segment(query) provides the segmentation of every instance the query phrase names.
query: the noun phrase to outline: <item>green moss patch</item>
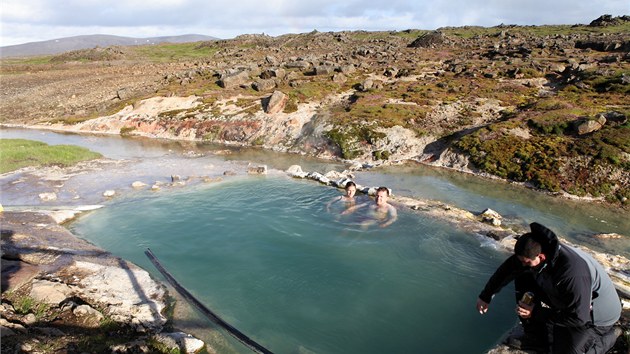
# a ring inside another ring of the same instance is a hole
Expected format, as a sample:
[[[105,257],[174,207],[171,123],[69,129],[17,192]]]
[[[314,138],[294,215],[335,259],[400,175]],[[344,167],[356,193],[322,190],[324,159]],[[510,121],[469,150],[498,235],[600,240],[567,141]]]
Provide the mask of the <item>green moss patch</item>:
[[[69,145],[57,145],[51,146],[41,142],[19,139],[0,139],[0,169],[0,173],[5,173],[29,166],[43,166],[54,165],[69,166],[81,161],[90,160],[103,157],[100,154],[81,147]]]

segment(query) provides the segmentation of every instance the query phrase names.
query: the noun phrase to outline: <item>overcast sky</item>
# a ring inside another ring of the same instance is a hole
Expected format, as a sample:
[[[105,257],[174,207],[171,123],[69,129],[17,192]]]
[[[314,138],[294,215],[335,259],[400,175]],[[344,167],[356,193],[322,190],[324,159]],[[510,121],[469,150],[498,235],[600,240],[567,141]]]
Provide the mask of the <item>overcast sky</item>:
[[[421,29],[430,30],[446,26],[478,25],[488,27],[504,24],[531,25],[554,24],[587,24],[601,15],[608,14],[615,16],[630,15],[630,0],[268,0],[11,0],[0,0],[0,46],[11,45],[88,34],[107,34],[139,38],[148,37],[187,34],[203,34],[225,39],[248,33],[263,33],[274,36],[289,33],[305,33],[315,29],[321,32],[351,30],[392,30]]]

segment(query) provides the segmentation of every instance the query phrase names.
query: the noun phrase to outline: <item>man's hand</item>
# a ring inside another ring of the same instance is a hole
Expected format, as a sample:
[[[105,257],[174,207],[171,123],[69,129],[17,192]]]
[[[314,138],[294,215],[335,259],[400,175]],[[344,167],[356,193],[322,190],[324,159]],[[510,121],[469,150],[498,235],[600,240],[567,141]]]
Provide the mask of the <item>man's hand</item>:
[[[519,317],[524,318],[529,318],[531,317],[534,306],[534,304],[528,305],[526,304],[521,301],[519,301],[518,305],[516,308],[516,312]]]
[[[478,299],[476,305],[476,307],[480,314],[484,314],[488,311],[489,307],[489,304],[479,298]]]

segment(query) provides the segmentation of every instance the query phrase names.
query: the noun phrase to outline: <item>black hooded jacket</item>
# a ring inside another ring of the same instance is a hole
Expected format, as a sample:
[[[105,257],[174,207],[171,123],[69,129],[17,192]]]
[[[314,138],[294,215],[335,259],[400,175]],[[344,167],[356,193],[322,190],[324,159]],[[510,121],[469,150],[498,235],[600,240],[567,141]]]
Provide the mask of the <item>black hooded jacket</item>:
[[[620,318],[621,310],[621,302],[610,278],[602,266],[589,255],[578,249],[560,244],[557,237],[552,231],[537,223],[531,223],[532,238],[542,246],[542,252],[546,257],[545,262],[535,269],[522,265],[516,255],[510,256],[497,270],[489,280],[479,296],[481,300],[490,303],[492,297],[511,281],[517,277],[529,272],[544,293],[545,303],[550,306],[552,313],[551,321],[556,325],[570,327],[581,327],[591,324],[597,326],[611,326]]]

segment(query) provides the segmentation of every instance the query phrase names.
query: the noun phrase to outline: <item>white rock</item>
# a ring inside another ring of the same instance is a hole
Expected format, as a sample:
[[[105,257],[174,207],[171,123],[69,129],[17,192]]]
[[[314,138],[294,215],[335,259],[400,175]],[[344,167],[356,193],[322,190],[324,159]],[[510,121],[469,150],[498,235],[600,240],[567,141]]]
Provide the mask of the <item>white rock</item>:
[[[28,313],[28,314],[24,316],[23,321],[27,326],[30,326],[36,323],[37,321],[37,317],[32,313]]]
[[[29,343],[23,343],[18,345],[19,349],[19,351],[17,350],[15,351],[21,352],[25,352],[28,353],[32,352],[33,348],[33,346]]]
[[[341,173],[337,171],[332,170],[327,172],[323,175],[327,178],[331,180],[338,180],[346,177]]]
[[[187,353],[197,353],[201,351],[205,346],[204,342],[188,334],[181,332],[175,332],[173,333],[161,333],[154,336],[154,339],[168,347],[170,349],[178,349],[183,350]]]
[[[132,183],[132,187],[135,188],[142,188],[146,186],[147,186],[147,184],[143,182],[139,181],[135,181]]]
[[[84,325],[88,325],[91,327],[98,327],[100,323],[104,318],[103,314],[88,305],[81,305],[74,308],[73,312],[77,317],[81,317],[85,318]]]
[[[61,224],[69,220],[73,219],[76,215],[80,213],[80,211],[76,210],[53,210],[55,211],[45,212],[49,215],[54,219],[56,223]]]
[[[482,215],[491,217],[502,218],[500,214],[497,212],[489,208],[487,208],[480,214]]]
[[[332,181],[328,178],[324,176],[322,176],[317,180],[320,182],[324,184],[329,185],[331,182]]]
[[[189,335],[187,335],[180,341],[182,341],[182,345],[186,353],[197,353],[201,351],[205,346],[205,343],[202,341]]]
[[[103,192],[103,196],[106,197],[111,197],[115,195],[117,193],[113,190],[105,190],[107,191]]]
[[[72,289],[68,285],[56,282],[53,282],[45,280],[38,279],[33,281],[31,290],[30,295],[36,301],[45,303],[50,304],[58,305],[72,295]]]
[[[289,174],[293,174],[298,173],[300,174],[304,172],[303,171],[300,165],[292,165],[285,171]]]
[[[88,315],[97,317],[101,319],[105,317],[100,313],[100,312],[93,308],[88,305],[78,305],[73,311],[74,314],[78,316],[88,316]]]
[[[500,226],[502,222],[502,217],[500,214],[493,210],[488,208],[481,213],[482,221],[488,223],[492,224],[494,226]]]
[[[39,194],[39,198],[43,201],[53,201],[57,199],[57,197],[56,193],[52,192],[47,192],[49,193],[41,193]]]
[[[297,165],[291,165],[286,171],[286,173],[293,177],[300,178],[304,178],[309,174],[302,170],[301,166]]]
[[[322,178],[324,177],[321,173],[313,171],[313,172],[308,173],[307,177],[310,179],[316,180],[318,181]]]
[[[87,274],[77,283],[77,289],[82,292],[81,297],[94,302],[107,309],[107,313],[113,320],[131,324],[136,330],[151,329],[160,329],[167,319],[161,314],[166,306],[165,301],[166,292],[164,286],[153,280],[145,270],[129,266],[125,263],[115,267],[96,264],[88,262],[79,261],[75,263],[73,273],[80,274]]]

